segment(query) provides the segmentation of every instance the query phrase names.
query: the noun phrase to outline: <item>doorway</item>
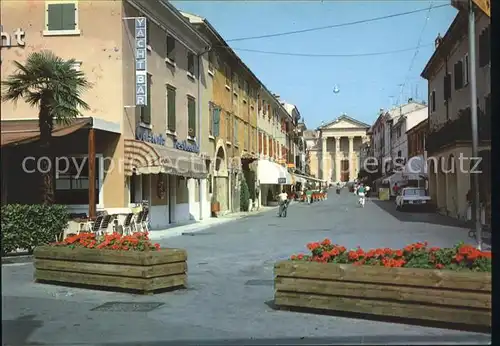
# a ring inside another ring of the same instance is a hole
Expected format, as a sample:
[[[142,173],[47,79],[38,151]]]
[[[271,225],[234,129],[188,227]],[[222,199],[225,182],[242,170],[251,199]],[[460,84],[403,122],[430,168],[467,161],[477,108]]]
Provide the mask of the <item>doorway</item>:
[[[340,173],[342,182],[348,182],[349,180],[349,160],[343,159],[345,160],[341,160],[341,171]]]
[[[176,200],[175,196],[176,192],[175,190],[176,184],[176,177],[171,175],[167,175],[167,192],[168,216],[169,224],[171,224],[175,223],[175,212]]]

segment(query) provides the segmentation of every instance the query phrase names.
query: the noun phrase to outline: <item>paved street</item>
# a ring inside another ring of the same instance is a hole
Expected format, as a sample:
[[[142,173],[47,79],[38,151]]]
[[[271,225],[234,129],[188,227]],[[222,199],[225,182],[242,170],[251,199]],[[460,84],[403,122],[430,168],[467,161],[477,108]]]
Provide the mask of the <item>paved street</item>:
[[[310,205],[291,204],[287,219],[279,219],[273,210],[189,234],[162,240],[161,246],[186,248],[189,256],[189,289],[152,296],[142,296],[33,284],[31,264],[3,265],[2,272],[3,339],[5,345],[186,345],[186,340],[211,340],[213,345],[241,343],[249,339],[256,339],[246,344],[273,343],[379,343],[443,342],[470,344],[485,344],[489,337],[485,335],[448,330],[273,310],[269,305],[273,297],[273,265],[275,261],[288,258],[291,254],[304,251],[307,242],[328,238],[347,247],[400,247],[415,241],[426,241],[435,246],[450,246],[461,240],[467,241],[467,229],[446,225],[446,218],[427,214],[408,214],[406,220],[391,215],[393,203],[368,201],[364,209],[356,207],[356,196],[345,192],[340,196],[330,193],[327,201]],[[91,310],[107,302],[131,302],[136,309],[139,303],[156,302],[165,304],[149,312],[97,311]]]

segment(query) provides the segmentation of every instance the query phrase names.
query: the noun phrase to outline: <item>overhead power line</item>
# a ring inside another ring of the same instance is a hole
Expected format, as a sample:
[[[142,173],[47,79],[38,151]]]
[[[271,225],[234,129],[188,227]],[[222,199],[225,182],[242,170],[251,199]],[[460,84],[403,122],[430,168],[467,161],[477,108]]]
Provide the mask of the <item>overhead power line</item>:
[[[296,53],[285,52],[269,51],[257,50],[242,48],[238,48],[232,47],[233,50],[249,52],[265,54],[277,55],[286,56],[309,57],[313,58],[315,57],[319,58],[338,57],[357,57],[372,56],[394,54],[404,52],[412,51],[418,48],[429,46],[433,46],[435,44],[430,44],[426,45],[422,45],[418,47],[407,48],[403,49],[386,51],[376,52],[363,53],[341,54],[318,54]]]
[[[362,20],[325,26],[292,31],[270,34],[265,35],[244,37],[231,39],[226,40],[226,42],[232,42],[250,40],[261,39],[282,36],[290,35],[322,30],[335,28],[349,26],[383,20],[398,17],[412,14],[421,12],[428,11],[428,8],[425,8],[416,10],[404,12],[378,17]],[[450,4],[441,4],[443,5],[434,6],[433,9],[450,6]]]
[[[413,66],[418,55],[419,51],[422,46],[421,44],[425,30],[429,21],[432,9],[436,8],[438,8],[433,6],[433,0],[431,0],[427,9],[427,13],[425,21],[417,41],[417,46],[415,49],[415,51],[411,61],[410,62],[409,68],[405,77],[405,79],[401,87],[400,93],[398,99],[398,104],[402,101],[403,93],[409,77],[413,68]]]

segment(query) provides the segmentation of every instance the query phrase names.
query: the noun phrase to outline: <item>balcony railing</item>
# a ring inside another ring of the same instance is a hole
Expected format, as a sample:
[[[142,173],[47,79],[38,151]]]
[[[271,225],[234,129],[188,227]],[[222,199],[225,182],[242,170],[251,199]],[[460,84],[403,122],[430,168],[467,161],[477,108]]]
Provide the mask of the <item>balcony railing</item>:
[[[428,153],[433,153],[438,151],[445,146],[458,142],[469,142],[472,140],[471,121],[471,117],[470,110],[462,111],[456,120],[448,122],[441,128],[435,131],[430,132],[427,138],[426,145],[426,149]],[[486,115],[478,108],[478,135],[479,141],[491,141],[491,117]]]

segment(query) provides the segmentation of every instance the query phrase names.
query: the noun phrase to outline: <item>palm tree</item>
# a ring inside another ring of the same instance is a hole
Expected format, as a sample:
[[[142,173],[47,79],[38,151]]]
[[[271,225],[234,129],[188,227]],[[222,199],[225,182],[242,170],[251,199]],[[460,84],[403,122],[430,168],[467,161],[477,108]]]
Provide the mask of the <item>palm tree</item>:
[[[17,61],[13,62],[16,68],[15,72],[2,82],[2,102],[8,101],[16,103],[21,98],[30,106],[39,108],[39,122],[41,150],[43,155],[51,158],[51,142],[54,122],[60,124],[68,124],[74,119],[81,115],[80,109],[88,110],[90,106],[79,97],[83,92],[91,86],[85,77],[84,73],[74,69],[75,59],[64,60],[50,51],[32,52],[28,57],[24,65]],[[47,204],[54,204],[53,170],[48,167],[42,167],[43,172],[42,203]]]

